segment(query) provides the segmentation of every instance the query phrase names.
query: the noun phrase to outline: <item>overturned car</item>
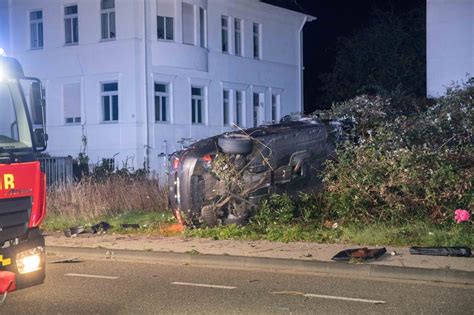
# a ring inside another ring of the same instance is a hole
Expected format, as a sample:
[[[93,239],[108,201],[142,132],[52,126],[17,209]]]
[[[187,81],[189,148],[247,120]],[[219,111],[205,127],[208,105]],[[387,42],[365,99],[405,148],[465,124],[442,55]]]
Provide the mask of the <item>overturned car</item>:
[[[315,118],[307,118],[294,121],[288,121],[278,124],[261,126],[254,128],[232,132],[204,139],[181,151],[175,152],[170,159],[169,182],[169,199],[170,207],[178,221],[187,226],[215,226],[221,224],[230,224],[245,225],[258,209],[259,203],[271,194],[286,192],[290,194],[303,190],[316,189],[321,183],[317,175],[323,166],[323,162],[331,156],[335,149],[335,144],[342,133],[341,125],[336,122],[323,122]]]

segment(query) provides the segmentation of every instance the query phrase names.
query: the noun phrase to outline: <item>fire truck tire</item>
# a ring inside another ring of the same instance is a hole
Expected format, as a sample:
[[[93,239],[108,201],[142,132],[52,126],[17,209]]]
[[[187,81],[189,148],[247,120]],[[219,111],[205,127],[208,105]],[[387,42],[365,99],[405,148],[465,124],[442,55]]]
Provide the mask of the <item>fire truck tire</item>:
[[[252,150],[252,140],[248,136],[240,134],[226,134],[218,138],[218,145],[224,153],[231,154],[239,154],[244,155],[250,153]]]

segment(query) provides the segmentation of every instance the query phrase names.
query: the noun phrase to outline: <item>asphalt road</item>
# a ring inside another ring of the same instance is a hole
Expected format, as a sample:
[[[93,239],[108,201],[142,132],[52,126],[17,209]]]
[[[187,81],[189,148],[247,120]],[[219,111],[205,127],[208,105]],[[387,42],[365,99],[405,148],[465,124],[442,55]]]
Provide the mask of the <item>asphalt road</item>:
[[[411,281],[369,280],[336,276],[230,270],[201,267],[181,266],[170,266],[142,263],[129,263],[106,260],[63,264],[48,264],[47,269],[47,280],[43,285],[18,291],[11,294],[4,305],[0,307],[0,314],[177,314],[282,314],[375,313],[472,314],[474,307],[474,286],[451,285]]]

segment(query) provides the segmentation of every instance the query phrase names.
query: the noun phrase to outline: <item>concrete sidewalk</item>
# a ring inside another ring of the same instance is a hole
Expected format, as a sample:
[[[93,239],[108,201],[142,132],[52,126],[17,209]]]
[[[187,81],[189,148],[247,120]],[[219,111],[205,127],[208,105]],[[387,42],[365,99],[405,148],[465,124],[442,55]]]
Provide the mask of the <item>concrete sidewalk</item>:
[[[365,262],[361,264],[350,264],[343,262],[335,262],[330,259],[341,250],[364,246],[337,244],[320,244],[300,242],[286,243],[263,241],[248,241],[216,240],[195,238],[108,234],[102,235],[82,234],[77,237],[67,238],[60,233],[49,233],[46,237],[46,244],[49,248],[50,253],[73,257],[75,252],[82,255],[104,257],[105,249],[115,251],[117,257],[131,258],[139,256],[144,259],[162,260],[166,263],[176,261],[188,264],[232,266],[246,268],[250,266],[254,268],[260,263],[275,270],[290,270],[294,268],[300,271],[351,274],[373,277],[435,281],[468,284],[474,284],[474,258],[410,255],[408,247],[386,247],[388,253],[376,260]],[[393,257],[390,252],[396,253]],[[101,249],[95,251],[89,249]],[[372,248],[376,246],[366,246]]]

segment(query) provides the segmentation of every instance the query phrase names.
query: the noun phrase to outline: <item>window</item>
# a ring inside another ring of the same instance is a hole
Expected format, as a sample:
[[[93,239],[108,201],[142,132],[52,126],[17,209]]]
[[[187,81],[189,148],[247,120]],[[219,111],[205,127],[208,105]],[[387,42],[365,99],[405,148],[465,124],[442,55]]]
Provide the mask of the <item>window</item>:
[[[43,20],[42,11],[40,10],[38,11],[34,11],[30,12],[30,43],[31,49],[34,49],[43,48]]]
[[[242,56],[242,20],[238,19],[235,19],[234,22],[234,38],[235,44],[234,42],[235,55],[240,56]]]
[[[110,83],[102,83],[101,89],[103,117],[103,121],[105,122],[118,121],[119,114],[118,99],[118,82],[112,82]]]
[[[253,93],[253,127],[257,127],[258,126],[259,118],[259,94],[257,93]]]
[[[114,39],[116,36],[115,13],[115,0],[101,0],[101,39]]]
[[[161,40],[174,40],[174,21],[173,17],[169,17],[159,16],[157,18],[157,29],[158,39]]]
[[[264,112],[264,107],[265,103],[264,102],[265,95],[262,93],[253,93],[253,127],[257,127],[263,120]]]
[[[223,90],[223,123],[224,125],[228,125],[230,124],[230,120],[229,101],[229,94],[230,96],[229,90]]]
[[[72,5],[70,6],[66,6],[64,10],[65,37],[65,44],[74,44],[79,42],[78,19],[78,6],[76,5]]]
[[[199,8],[199,22],[200,42],[200,46],[204,48],[205,46],[206,48],[206,10],[202,9],[204,8]]]
[[[261,25],[257,23],[253,23],[253,54],[254,58],[259,59],[261,58],[261,52],[260,48],[261,38],[260,40]]]
[[[81,122],[81,87],[80,83],[74,83],[70,84],[65,84],[63,87],[63,101],[64,119],[66,124],[76,124]]]
[[[235,94],[235,123],[237,126],[241,126],[242,124],[242,118],[243,98],[243,92],[241,91],[236,91]]]
[[[229,18],[226,16],[222,16],[221,19],[221,32],[222,48],[222,52],[225,53],[229,53]]]
[[[194,15],[194,6],[190,4],[182,2],[182,20],[183,26],[182,24],[183,31],[182,29],[183,35],[183,43],[186,44],[195,45],[195,36],[194,32],[195,28]]]
[[[192,123],[195,124],[202,124],[203,122],[203,109],[204,93],[204,89],[199,87],[193,87],[191,88],[192,92],[192,103]]]
[[[272,97],[272,122],[278,122],[279,118],[280,104],[280,95],[278,94],[273,94]]]
[[[169,84],[155,83],[155,121],[158,122],[165,122],[169,121],[168,107],[169,99]]]

